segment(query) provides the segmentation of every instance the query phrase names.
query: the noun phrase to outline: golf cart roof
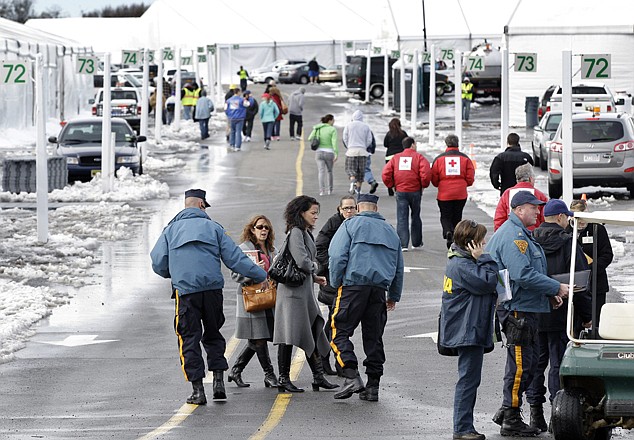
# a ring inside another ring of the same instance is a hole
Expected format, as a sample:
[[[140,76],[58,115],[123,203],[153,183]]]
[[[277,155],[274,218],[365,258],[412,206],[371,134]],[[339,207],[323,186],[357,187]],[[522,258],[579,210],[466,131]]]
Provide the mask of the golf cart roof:
[[[634,211],[599,211],[595,212],[574,212],[574,218],[588,223],[603,223],[627,226],[634,226]]]

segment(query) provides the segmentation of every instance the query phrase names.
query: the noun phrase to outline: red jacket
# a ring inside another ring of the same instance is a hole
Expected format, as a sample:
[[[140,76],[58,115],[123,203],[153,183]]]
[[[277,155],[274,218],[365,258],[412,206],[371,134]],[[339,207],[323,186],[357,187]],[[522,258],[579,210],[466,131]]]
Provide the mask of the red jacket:
[[[277,106],[279,111],[279,115],[277,116],[276,121],[280,121],[284,119],[283,117],[282,110],[282,101],[281,99],[278,95],[274,94],[270,94],[271,98]]]
[[[499,201],[495,212],[494,221],[494,231],[498,229],[508,218],[511,209],[510,206],[510,201],[515,194],[520,190],[525,190],[531,192],[540,200],[544,202],[548,202],[548,197],[543,193],[534,187],[530,182],[520,182],[504,191]],[[536,224],[526,228],[531,231],[537,228],[540,224],[544,222],[543,209],[543,205],[540,206]]]
[[[416,192],[428,187],[430,182],[431,176],[430,164],[424,156],[411,148],[404,149],[404,151],[393,156],[383,168],[382,179],[387,188],[395,188],[399,192]]]
[[[435,158],[431,170],[431,183],[438,188],[437,200],[443,201],[458,200],[467,200],[467,187],[474,183],[475,173],[475,169],[471,160],[467,155],[459,151],[458,147],[448,147],[445,152]]]

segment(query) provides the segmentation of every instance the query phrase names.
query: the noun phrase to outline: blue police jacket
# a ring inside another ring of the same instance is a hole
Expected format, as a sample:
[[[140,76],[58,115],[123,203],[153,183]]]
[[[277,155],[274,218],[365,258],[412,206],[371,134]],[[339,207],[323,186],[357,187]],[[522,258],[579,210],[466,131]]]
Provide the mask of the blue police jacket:
[[[165,278],[171,278],[173,288],[177,289],[179,296],[204,291],[222,289],[224,285],[224,279],[221,272],[221,261],[231,270],[253,279],[256,283],[264,281],[267,275],[265,271],[250,260],[225,232],[223,227],[211,219],[199,208],[186,208],[179,213],[168,223],[151,252],[152,266],[154,272]]]
[[[365,211],[344,221],[332,238],[329,248],[329,267],[330,283],[331,287],[367,285],[382,288],[388,291],[388,299],[396,302],[400,300],[403,284],[404,263],[401,249],[400,240],[395,230],[378,212]]]
[[[469,252],[453,244],[448,253],[448,260],[445,273],[443,288],[440,325],[438,338],[441,345],[447,347],[479,346],[488,347],[493,346],[493,321],[496,299],[497,301],[496,285],[498,281],[498,266],[489,254],[483,254],[475,261]]]
[[[551,312],[548,297],[557,295],[560,283],[547,276],[547,261],[543,250],[517,216],[512,211],[507,221],[497,230],[489,241],[486,249],[498,264],[500,270],[508,269],[512,292],[512,299],[502,304],[506,310],[513,311],[545,313]]]

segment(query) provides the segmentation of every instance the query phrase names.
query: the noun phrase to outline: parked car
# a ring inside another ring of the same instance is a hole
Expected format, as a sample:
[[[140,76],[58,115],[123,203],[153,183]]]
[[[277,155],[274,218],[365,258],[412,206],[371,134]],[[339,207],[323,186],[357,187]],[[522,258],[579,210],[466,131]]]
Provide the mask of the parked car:
[[[631,116],[625,113],[611,113],[597,114],[586,112],[572,115],[573,187],[579,187],[591,185],[614,187],[626,187],[630,193],[630,197],[634,198],[634,122]],[[551,198],[559,198],[562,194],[562,152],[563,146],[560,125],[550,145],[548,165],[548,178],[549,194]]]
[[[532,146],[532,153],[534,165],[539,167],[543,170],[547,170],[548,146],[549,142],[552,140],[558,128],[562,118],[562,112],[547,112],[540,121],[539,125],[534,127]]]
[[[278,80],[281,83],[290,84],[288,83],[308,84],[309,80],[308,71],[309,73],[308,63],[304,64],[283,66],[279,71]],[[320,71],[326,68],[320,65]]]
[[[599,82],[587,81],[587,82],[572,84],[572,99],[573,111],[593,111],[594,108],[599,107],[601,113],[616,112],[616,105],[613,94],[607,85]],[[547,111],[554,110],[561,111],[562,107],[562,87],[558,86],[547,104]]]
[[[92,117],[72,120],[66,123],[57,136],[52,136],[47,139],[51,144],[55,144],[55,155],[66,157],[68,170],[68,182],[79,181],[89,181],[94,176],[101,171],[102,149],[102,118]],[[139,144],[146,141],[146,136],[137,136],[125,119],[113,118],[111,122],[111,129],[115,134],[115,171],[124,166],[131,169],[133,173],[138,175],[143,174],[143,153],[142,148]]]
[[[277,81],[280,69],[284,66],[289,65],[304,64],[308,62],[305,60],[299,60],[281,59],[261,68],[257,68],[250,72],[250,79],[255,83],[267,83],[271,80]]]
[[[621,112],[625,112],[634,110],[634,99],[632,96],[632,94],[624,91],[617,91],[615,94],[616,111],[620,113]]]
[[[367,56],[353,55],[355,56],[347,56],[346,73],[346,91],[358,95],[361,99],[365,99],[365,88]],[[384,93],[384,55],[373,55],[371,59],[370,84],[370,96],[372,99],[381,98]],[[398,59],[389,57],[388,60],[388,69],[391,73],[392,66]],[[390,74],[388,80],[388,91],[392,89],[392,75]]]
[[[337,63],[337,65],[322,69],[320,68],[319,78],[319,82],[342,82],[342,65]]]
[[[141,104],[141,97],[139,89],[134,87],[116,87],[111,90],[111,113],[112,117],[119,117],[125,119],[134,130],[140,130]],[[96,98],[89,101],[92,106],[92,115],[99,117],[103,116],[103,88],[97,92]]]

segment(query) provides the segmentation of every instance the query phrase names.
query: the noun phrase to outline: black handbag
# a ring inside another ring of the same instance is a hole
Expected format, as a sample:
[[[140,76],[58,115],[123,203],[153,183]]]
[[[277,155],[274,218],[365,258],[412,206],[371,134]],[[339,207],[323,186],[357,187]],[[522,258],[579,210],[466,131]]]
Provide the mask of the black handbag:
[[[289,287],[298,287],[302,285],[306,278],[307,274],[299,269],[288,248],[288,235],[283,246],[283,250],[276,256],[271,265],[268,272],[269,277],[278,283],[287,285]]]
[[[319,148],[320,144],[319,131],[321,129],[317,129],[315,133],[315,137],[311,140],[311,150],[315,151],[316,150]]]

